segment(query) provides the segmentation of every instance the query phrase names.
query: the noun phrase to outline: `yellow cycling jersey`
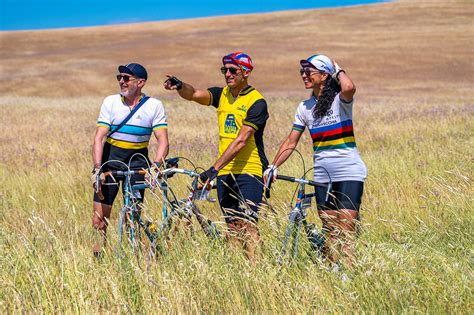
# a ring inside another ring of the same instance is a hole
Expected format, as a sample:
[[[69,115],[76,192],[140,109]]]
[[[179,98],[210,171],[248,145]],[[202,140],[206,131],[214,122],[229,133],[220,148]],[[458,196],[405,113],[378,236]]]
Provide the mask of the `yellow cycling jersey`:
[[[268,117],[267,105],[263,96],[256,90],[250,86],[241,91],[237,98],[233,97],[228,86],[221,88],[209,88],[211,99],[210,105],[217,107],[217,115],[219,127],[219,157],[223,154],[228,147],[236,138],[242,126],[245,125],[252,127],[255,131],[254,135],[249,138],[244,148],[237,154],[233,160],[220,170],[218,175],[235,174],[250,174],[261,177],[264,169],[269,165],[264,152],[263,137],[263,133]]]

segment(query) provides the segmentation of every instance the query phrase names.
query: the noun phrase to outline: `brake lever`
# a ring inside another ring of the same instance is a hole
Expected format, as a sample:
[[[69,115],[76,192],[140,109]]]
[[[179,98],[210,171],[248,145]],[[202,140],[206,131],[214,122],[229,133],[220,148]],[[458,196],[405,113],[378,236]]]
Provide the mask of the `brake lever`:
[[[327,202],[329,198],[330,191],[332,190],[332,182],[329,182],[328,185],[326,196],[325,202]]]
[[[274,171],[272,168],[269,173],[267,178],[267,182],[264,187],[265,195],[266,198],[270,198],[270,190],[272,183],[273,179],[273,175]]]
[[[104,200],[104,195],[103,195],[100,187],[101,187],[100,175],[99,173],[96,177],[95,189],[95,193],[96,193],[100,200]]]

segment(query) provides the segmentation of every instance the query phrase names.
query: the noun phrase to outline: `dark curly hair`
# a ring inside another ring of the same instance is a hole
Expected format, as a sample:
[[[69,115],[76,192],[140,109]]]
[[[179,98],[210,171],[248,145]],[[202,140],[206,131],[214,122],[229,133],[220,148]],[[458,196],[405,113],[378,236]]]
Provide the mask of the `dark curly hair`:
[[[335,97],[341,90],[341,88],[337,81],[330,76],[329,74],[327,78],[324,82],[321,95],[319,96],[317,105],[313,109],[312,113],[314,119],[320,119],[324,117],[330,109]]]

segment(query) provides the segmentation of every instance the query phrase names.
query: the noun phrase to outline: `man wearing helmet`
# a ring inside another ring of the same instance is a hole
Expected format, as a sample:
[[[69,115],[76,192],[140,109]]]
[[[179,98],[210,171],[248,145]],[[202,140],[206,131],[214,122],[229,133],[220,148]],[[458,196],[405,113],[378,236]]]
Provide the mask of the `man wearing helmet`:
[[[253,258],[256,245],[261,241],[257,227],[258,213],[263,194],[262,177],[263,170],[269,165],[264,152],[263,133],[268,117],[267,104],[263,96],[254,88],[248,84],[248,79],[253,69],[252,60],[246,53],[236,52],[223,57],[221,71],[225,78],[226,87],[212,87],[205,90],[196,89],[191,85],[182,81],[169,74],[164,84],[166,90],[176,90],[182,98],[207,106],[211,105],[216,108],[219,127],[219,156],[216,162],[206,171],[199,176],[204,183],[217,178],[217,190],[219,203],[229,229],[229,238],[240,240],[249,259]]]

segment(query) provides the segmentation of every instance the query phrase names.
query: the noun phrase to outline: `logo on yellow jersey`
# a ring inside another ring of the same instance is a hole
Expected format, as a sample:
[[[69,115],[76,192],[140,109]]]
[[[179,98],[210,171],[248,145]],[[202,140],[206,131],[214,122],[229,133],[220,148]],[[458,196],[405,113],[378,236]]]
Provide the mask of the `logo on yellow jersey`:
[[[247,111],[247,107],[245,105],[241,105],[237,107],[237,110],[245,112]]]
[[[225,121],[224,126],[224,131],[225,133],[234,134],[238,132],[238,128],[235,121],[235,115],[233,114],[228,114]]]

